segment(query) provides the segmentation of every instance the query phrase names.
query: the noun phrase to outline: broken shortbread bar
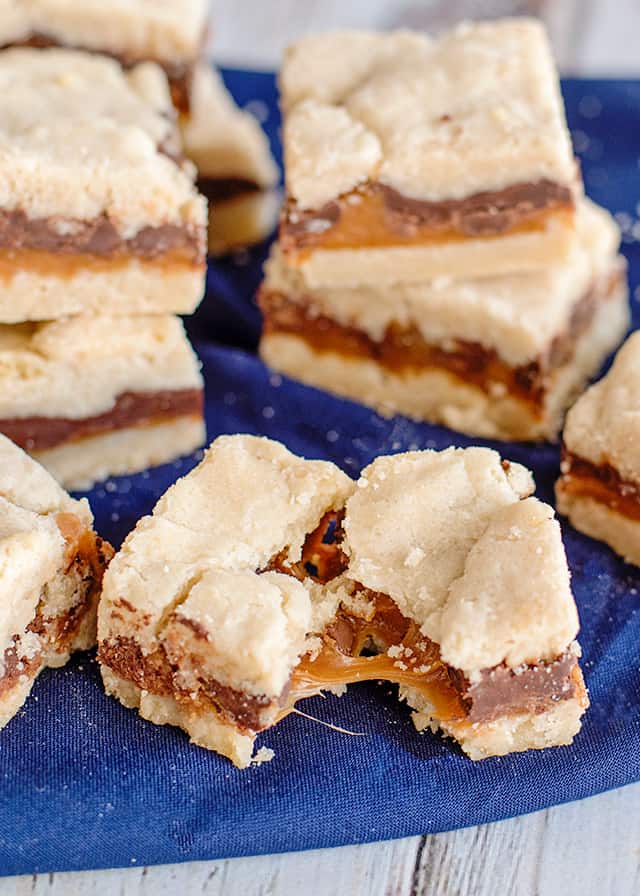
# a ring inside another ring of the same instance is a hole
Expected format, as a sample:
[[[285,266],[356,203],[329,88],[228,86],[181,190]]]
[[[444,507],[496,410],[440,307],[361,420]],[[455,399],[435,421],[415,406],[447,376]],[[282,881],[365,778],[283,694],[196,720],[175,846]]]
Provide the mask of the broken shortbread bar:
[[[199,744],[224,754],[242,768],[251,762],[255,736],[293,710],[298,700],[327,690],[341,693],[348,682],[384,679],[399,683],[419,729],[438,728],[455,738],[473,759],[571,742],[588,702],[578,662],[578,620],[559,528],[551,508],[530,496],[534,483],[525,468],[502,461],[495,452],[481,448],[418,452],[377,459],[355,483],[330,463],[299,459],[277,443],[245,435],[216,439],[199,467],[167,491],[150,517],[141,520],[107,571],[99,613],[99,658],[106,690],[153,722],[179,725]]]
[[[268,139],[254,116],[238,108],[219,76],[210,66],[203,63],[196,69],[191,95],[190,112],[181,118],[181,128],[186,155],[194,162],[198,170],[198,186],[209,202],[209,247],[212,253],[219,254],[256,243],[267,237],[275,228],[280,207],[280,194],[276,187],[279,175],[269,147]]]
[[[2,594],[0,617],[0,727],[4,726],[23,705],[39,672],[44,668],[64,665],[72,651],[88,649],[95,643],[96,610],[103,572],[113,552],[92,530],[93,519],[88,503],[71,499],[42,467],[0,434],[0,587]]]
[[[144,64],[126,73],[111,59],[67,50],[11,49],[0,54],[0,124],[1,170],[4,187],[0,200],[0,321],[9,323],[83,313],[191,312],[203,294],[206,259],[206,200],[195,190],[193,165],[181,159],[180,142],[164,74],[154,64]]]
[[[605,542],[629,562],[640,565],[640,332],[630,336],[617,355],[611,369],[605,377],[586,391],[568,413],[563,435],[562,474],[556,485],[557,507],[578,530]]]
[[[543,439],[557,436],[566,407],[624,335],[628,325],[627,287],[624,262],[617,254],[620,234],[610,214],[584,199],[578,209],[578,238],[569,258],[542,271],[471,280],[442,279],[423,284],[397,284],[392,287],[310,289],[301,274],[284,263],[281,250],[274,248],[258,298],[265,318],[260,353],[271,367],[309,384],[364,402],[385,414],[402,413],[417,419],[435,421],[474,435],[512,439]]]
[[[436,41],[405,31],[391,33],[341,32],[305,37],[287,52],[280,80],[284,115],[285,178],[287,201],[281,223],[280,240],[288,264],[299,268],[311,287],[385,285],[399,281],[420,282],[440,275],[464,277],[537,269],[565,258],[573,242],[575,201],[581,192],[581,180],[573,156],[556,73],[544,28],[532,19],[515,19],[462,25]]]
[[[160,315],[128,317],[77,317],[51,322],[0,326],[0,431],[34,456],[67,488],[79,489],[113,474],[133,473],[193,451],[204,443],[203,386],[198,363],[178,318]]]
[[[79,49],[111,56],[127,68],[142,62],[154,62],[163,68],[169,80],[173,99],[178,108],[187,109],[193,71],[205,44],[209,9],[208,0],[176,0],[160,2],[156,0],[117,0],[107,3],[102,0],[12,0],[2,12],[0,23],[0,47],[23,46],[38,48],[57,47]]]

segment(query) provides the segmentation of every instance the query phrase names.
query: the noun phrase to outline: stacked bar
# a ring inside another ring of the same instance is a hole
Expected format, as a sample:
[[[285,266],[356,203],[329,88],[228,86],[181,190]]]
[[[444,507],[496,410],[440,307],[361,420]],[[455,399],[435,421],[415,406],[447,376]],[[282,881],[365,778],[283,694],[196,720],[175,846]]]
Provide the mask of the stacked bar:
[[[0,53],[0,183],[0,325],[0,381],[3,387],[0,428],[47,464],[67,487],[83,487],[110,473],[133,472],[193,450],[204,441],[201,380],[198,365],[179,321],[170,315],[194,311],[203,293],[206,261],[206,200],[195,190],[193,166],[183,160],[166,78],[161,68],[147,62],[125,73],[116,61],[71,50],[23,48]]]
[[[460,27],[437,41],[405,32],[385,35],[347,32],[307,38],[287,53],[281,77],[287,199],[281,220],[279,244],[274,248],[260,296],[265,322],[260,354],[272,367],[307,382],[366,403],[387,414],[400,413],[445,424],[475,435],[528,440],[555,437],[569,402],[621,338],[628,324],[626,284],[617,228],[608,214],[585,200],[565,121],[556,73],[544,31],[538,22],[519,19]]]
[[[0,47],[20,46],[73,48],[109,56],[128,69],[145,62],[154,62],[163,69],[169,81],[173,103],[179,114],[186,154],[198,167],[201,191],[216,205],[211,217],[210,248],[216,254],[259,241],[273,231],[279,208],[279,194],[274,188],[278,180],[278,171],[271,155],[267,139],[255,118],[237,107],[206,59],[209,6],[208,0],[174,0],[157,3],[152,0],[130,0],[107,3],[102,0],[13,0],[8,10],[3,10],[0,22]]]
[[[256,733],[273,726],[305,698],[328,690],[340,694],[350,682],[381,679],[398,683],[419,730],[438,729],[457,740],[472,759],[570,743],[588,703],[578,659],[578,619],[558,523],[551,508],[531,496],[535,485],[529,472],[485,448],[414,452],[375,460],[354,483],[333,464],[296,458],[280,444],[247,435],[216,439],[200,466],[173,486],[129,536],[107,571],[98,617],[99,662],[107,691],[152,722],[182,726],[196,743],[224,754],[241,768],[251,763]],[[263,747],[256,759],[271,758]]]
[[[93,519],[87,500],[73,501],[45,470],[4,437],[0,436],[0,729],[12,718],[25,701],[37,676],[43,668],[63,666],[73,651],[87,649],[96,642],[96,611],[104,570],[114,551],[93,532]]]

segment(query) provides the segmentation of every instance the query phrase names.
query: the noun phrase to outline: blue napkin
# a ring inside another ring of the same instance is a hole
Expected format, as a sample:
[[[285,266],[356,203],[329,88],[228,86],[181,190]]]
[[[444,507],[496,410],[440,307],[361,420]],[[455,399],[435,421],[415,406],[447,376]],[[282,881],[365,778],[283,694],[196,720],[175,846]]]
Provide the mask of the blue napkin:
[[[584,797],[640,779],[640,574],[605,547],[563,526],[582,625],[583,666],[593,705],[573,746],[471,763],[454,744],[430,734],[417,734],[392,685],[354,685],[345,697],[314,698],[303,703],[304,712],[363,736],[338,733],[300,716],[290,716],[258,741],[275,749],[275,761],[239,772],[227,760],[193,746],[179,730],[151,725],[103,694],[93,655],[76,656],[66,668],[43,673],[24,709],[0,734],[0,875],[163,863],[334,846],[447,830],[501,819]],[[443,428],[381,418],[367,409],[272,375],[252,353],[260,322],[252,297],[265,247],[211,266],[208,298],[189,325],[204,365],[209,437],[236,432],[261,433],[280,440],[297,453],[334,461],[352,475],[379,454],[419,448],[470,444],[470,440]],[[640,135],[634,124],[640,115],[640,82],[571,81],[564,84],[570,122],[590,195],[621,216],[634,287],[640,274],[636,201],[640,196]],[[117,545],[170,484],[197,462],[196,456],[134,477],[111,480],[89,494],[99,532]],[[535,470],[539,497],[550,502],[558,465],[557,447],[487,443]],[[278,127],[273,78],[234,71],[227,79],[240,101],[257,100],[274,138]]]

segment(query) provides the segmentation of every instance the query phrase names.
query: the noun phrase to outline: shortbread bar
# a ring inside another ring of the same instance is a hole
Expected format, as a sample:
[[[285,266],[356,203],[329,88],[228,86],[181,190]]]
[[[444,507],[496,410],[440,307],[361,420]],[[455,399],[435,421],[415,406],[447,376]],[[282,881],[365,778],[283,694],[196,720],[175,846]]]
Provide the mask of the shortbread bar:
[[[65,314],[98,313],[192,312],[203,294],[206,257],[206,200],[195,190],[193,165],[181,160],[180,142],[164,74],[156,65],[144,64],[126,73],[111,59],[65,50],[12,49],[0,54],[0,130],[2,189],[0,200],[0,321],[6,323],[57,318]]]
[[[260,352],[271,367],[304,382],[368,404],[387,415],[401,413],[417,419],[442,423],[468,434],[510,439],[537,440],[557,436],[565,408],[624,335],[628,325],[628,300],[624,261],[617,254],[620,234],[612,218],[602,209],[583,199],[579,206],[577,243],[566,261],[539,272],[469,280],[442,279],[423,284],[398,284],[393,287],[310,289],[300,272],[286,265],[282,251],[275,247],[258,300],[265,316]]]
[[[584,393],[569,412],[563,435],[562,474],[556,485],[557,507],[579,531],[607,543],[628,562],[640,564],[640,334],[635,332],[620,350],[609,373]]]
[[[96,609],[104,570],[113,552],[92,530],[93,519],[87,500],[73,501],[45,470],[9,440],[0,435],[0,648],[0,728],[7,724],[24,703],[38,674],[43,668],[62,666],[73,651],[91,648],[96,641]]]
[[[515,19],[462,25],[437,41],[404,31],[387,34],[341,32],[305,37],[286,54],[280,81],[285,119],[284,140],[287,201],[281,224],[281,244],[289,264],[298,266],[313,287],[383,285],[400,281],[419,282],[441,275],[464,277],[537,269],[566,258],[574,233],[574,207],[581,188],[564,115],[558,80],[543,27],[533,20]]]
[[[102,0],[12,0],[4,5],[0,22],[0,47],[27,46],[38,48],[57,47],[80,49],[110,55],[126,68],[150,60],[163,68],[170,82],[172,95],[178,108],[187,109],[193,69],[205,45],[209,4],[206,0],[118,0],[107,3]]]
[[[201,64],[195,71],[189,114],[182,117],[181,126],[185,152],[198,168],[198,186],[209,202],[209,249],[215,255],[256,243],[268,236],[275,228],[280,207],[280,194],[275,188],[279,178],[278,169],[271,154],[267,137],[253,115],[237,107],[218,74],[209,65]]]
[[[133,317],[77,317],[59,321],[0,326],[0,430],[37,459],[65,486],[74,489],[85,488],[109,475],[133,473],[193,451],[204,442],[203,405],[203,386],[198,363],[178,318],[161,315]]]
[[[199,467],[172,487],[129,537],[106,574],[98,621],[99,659],[107,691],[155,723],[180,725],[195,743],[220,752],[242,768],[252,761],[255,735],[291,712],[299,700],[328,690],[340,694],[349,682],[384,679],[400,683],[418,729],[437,728],[456,739],[473,759],[571,742],[588,702],[578,662],[578,620],[559,528],[551,508],[530,496],[534,484],[528,471],[483,448],[417,452],[376,460],[355,483],[330,463],[299,459],[277,443],[247,435],[216,439]]]

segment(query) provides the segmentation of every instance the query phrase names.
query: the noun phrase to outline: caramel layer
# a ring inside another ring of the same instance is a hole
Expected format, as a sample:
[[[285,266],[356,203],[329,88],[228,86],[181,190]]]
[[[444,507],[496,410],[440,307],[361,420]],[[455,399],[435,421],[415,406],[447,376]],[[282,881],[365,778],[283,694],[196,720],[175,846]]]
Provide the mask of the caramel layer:
[[[54,277],[64,280],[69,280],[81,273],[108,275],[126,267],[135,261],[140,269],[147,269],[149,273],[157,273],[159,268],[168,276],[190,271],[205,271],[205,263],[196,263],[183,252],[168,253],[154,260],[121,254],[111,259],[79,254],[74,255],[28,249],[14,250],[4,250],[0,247],[0,284],[10,286],[14,278],[22,272],[43,277]]]
[[[562,454],[562,488],[565,493],[578,497],[589,498],[603,504],[613,511],[633,520],[640,522],[640,483],[625,480],[609,462],[597,465],[569,451],[563,445]]]
[[[446,243],[480,237],[484,239],[516,234],[543,232],[550,216],[565,215],[569,223],[574,211],[574,198],[569,188],[543,179],[536,183],[516,185],[500,191],[479,193],[464,199],[434,202],[411,199],[386,186],[376,183],[369,183],[328,203],[319,210],[301,211],[292,201],[284,208],[281,221],[280,240],[283,251],[289,253],[315,249],[350,249],[381,248],[400,245],[409,246]]]
[[[575,678],[576,657],[568,652],[549,663],[524,666],[515,671],[504,666],[483,671],[480,681],[471,684],[460,671],[448,666],[441,658],[438,645],[421,635],[417,624],[403,616],[395,604],[387,596],[362,590],[374,603],[375,609],[370,619],[362,619],[340,610],[336,621],[326,630],[322,650],[313,660],[304,656],[292,675],[288,706],[329,686],[369,680],[383,680],[410,687],[419,692],[433,709],[435,717],[446,723],[486,723],[500,717],[546,711],[550,703],[573,698],[578,684]],[[362,656],[365,649],[380,651],[375,656]],[[391,648],[394,656],[386,652]]]
[[[182,417],[201,417],[203,413],[203,392],[197,389],[123,393],[118,397],[113,407],[105,413],[91,417],[77,419],[50,417],[45,416],[28,418],[0,419],[0,431],[25,450],[37,452],[105,433],[131,427],[150,425]]]
[[[258,296],[259,304],[264,316],[264,334],[292,334],[304,340],[313,351],[337,353],[346,357],[372,361],[398,374],[438,368],[489,394],[496,383],[502,384],[510,394],[529,405],[532,413],[538,415],[542,413],[552,374],[572,359],[577,340],[590,327],[599,301],[611,297],[623,274],[617,269],[605,282],[599,282],[575,305],[566,331],[557,335],[544,355],[525,365],[512,367],[499,356],[496,350],[486,348],[479,343],[450,339],[446,348],[427,342],[416,326],[403,327],[397,324],[390,324],[381,341],[376,341],[363,331],[353,327],[343,326],[328,316],[315,312],[312,299],[301,296],[290,297],[262,286]]]

